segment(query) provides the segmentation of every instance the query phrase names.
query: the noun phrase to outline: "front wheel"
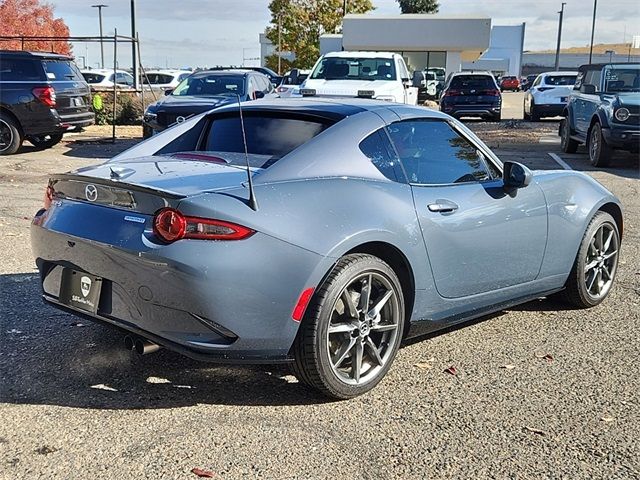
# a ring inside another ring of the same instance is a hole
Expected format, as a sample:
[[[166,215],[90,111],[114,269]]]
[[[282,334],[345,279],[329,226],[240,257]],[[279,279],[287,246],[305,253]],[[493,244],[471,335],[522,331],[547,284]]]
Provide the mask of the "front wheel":
[[[63,139],[63,134],[48,134],[50,135],[32,136],[28,137],[29,142],[33,144],[37,149],[42,150],[50,148],[59,143]]]
[[[605,167],[609,165],[613,154],[613,149],[607,144],[602,132],[602,128],[597,121],[590,129],[588,139],[588,147],[590,163],[595,167]]]
[[[340,259],[329,276],[314,294],[293,346],[295,360],[294,372],[299,380],[333,398],[346,399],[360,395],[374,388],[389,370],[397,352],[402,338],[404,323],[404,301],[400,283],[394,271],[379,258],[364,254],[352,254]]]
[[[571,272],[565,286],[566,288],[562,293],[565,300],[579,308],[587,308],[595,306],[602,302],[610,291],[616,274],[620,244],[620,237],[616,222],[611,215],[605,212],[598,211],[592,219],[584,235]]]

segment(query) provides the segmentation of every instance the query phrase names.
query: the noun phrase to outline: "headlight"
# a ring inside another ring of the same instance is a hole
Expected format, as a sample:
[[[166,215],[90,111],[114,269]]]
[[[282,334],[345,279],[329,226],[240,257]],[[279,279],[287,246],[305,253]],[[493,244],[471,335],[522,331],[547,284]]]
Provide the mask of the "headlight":
[[[388,95],[381,95],[374,98],[377,100],[381,100],[385,101],[396,102],[396,98],[394,96]]]
[[[624,122],[630,117],[630,113],[628,109],[623,107],[616,110],[616,111],[614,115],[617,120],[623,122]]]

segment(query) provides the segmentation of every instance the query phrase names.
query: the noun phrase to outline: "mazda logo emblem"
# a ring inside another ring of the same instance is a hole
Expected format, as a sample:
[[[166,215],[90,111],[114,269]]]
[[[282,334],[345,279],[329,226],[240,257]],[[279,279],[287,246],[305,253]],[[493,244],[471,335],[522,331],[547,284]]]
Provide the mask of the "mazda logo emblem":
[[[85,196],[87,200],[92,202],[96,201],[98,197],[98,193],[97,189],[95,185],[90,184],[85,187]]]
[[[176,118],[176,123],[183,123],[185,121],[185,117],[183,116],[179,116],[177,117]]]

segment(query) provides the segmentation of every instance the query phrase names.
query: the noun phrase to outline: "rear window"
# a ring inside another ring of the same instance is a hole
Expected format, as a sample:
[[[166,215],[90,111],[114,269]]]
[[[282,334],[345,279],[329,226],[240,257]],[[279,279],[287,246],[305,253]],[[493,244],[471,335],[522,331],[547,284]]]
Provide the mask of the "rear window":
[[[35,60],[20,58],[13,58],[0,54],[0,81],[39,81],[46,80],[40,62]]]
[[[147,74],[148,82],[149,83],[153,85],[154,84],[167,84],[172,82],[173,80],[173,75],[156,73],[149,73],[151,74]]]
[[[556,75],[552,76],[547,76],[545,80],[545,85],[560,86],[573,86],[576,80],[576,75]]]
[[[87,83],[92,84],[96,84],[101,82],[105,79],[105,75],[103,75],[96,73],[88,73],[84,72],[86,73],[82,73],[82,75]]]
[[[251,167],[267,168],[279,159],[314,137],[330,126],[329,122],[322,122],[316,119],[284,117],[272,115],[245,113],[244,118],[245,131],[248,154],[263,156],[250,158]],[[231,155],[225,158],[224,152],[237,153],[244,153],[244,147],[242,131],[239,116],[229,116],[215,118],[211,123],[208,130],[203,150],[215,152],[227,160],[230,164],[243,165],[245,161],[244,156]]]
[[[83,78],[80,72],[72,62],[65,60],[44,60],[43,64],[48,80],[55,81],[82,81]]]
[[[462,89],[494,89],[495,85],[494,81],[491,76],[471,75],[460,75],[452,78],[450,86],[451,88]]]

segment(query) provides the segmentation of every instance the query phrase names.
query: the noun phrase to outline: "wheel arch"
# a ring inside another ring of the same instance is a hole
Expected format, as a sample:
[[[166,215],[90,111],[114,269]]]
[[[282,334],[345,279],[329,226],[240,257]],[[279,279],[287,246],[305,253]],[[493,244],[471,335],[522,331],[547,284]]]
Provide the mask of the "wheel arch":
[[[24,130],[20,121],[16,115],[9,109],[4,106],[0,105],[0,113],[4,114],[8,116],[13,119],[16,123],[22,137],[23,136],[24,138]]]
[[[623,234],[623,218],[622,211],[619,205],[613,202],[609,202],[602,205],[598,208],[598,211],[602,211],[607,213],[611,215],[614,219],[619,232],[620,238],[622,238]]]
[[[393,245],[389,243],[381,241],[372,241],[353,247],[343,255],[358,253],[369,254],[378,257],[389,265],[397,275],[401,285],[405,304],[405,326],[409,326],[415,300],[415,280],[413,270],[408,259],[402,251]],[[404,335],[406,335],[410,329],[404,328]]]

